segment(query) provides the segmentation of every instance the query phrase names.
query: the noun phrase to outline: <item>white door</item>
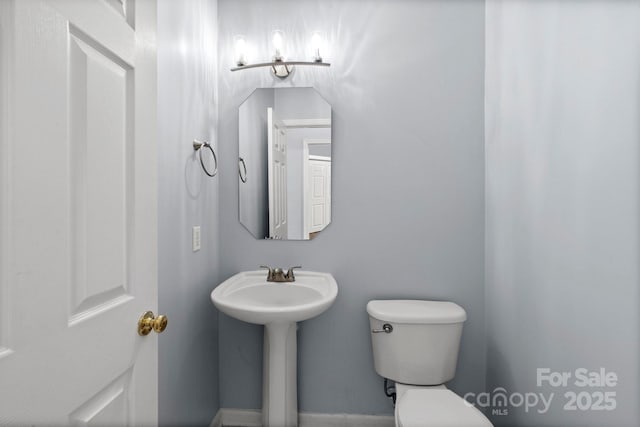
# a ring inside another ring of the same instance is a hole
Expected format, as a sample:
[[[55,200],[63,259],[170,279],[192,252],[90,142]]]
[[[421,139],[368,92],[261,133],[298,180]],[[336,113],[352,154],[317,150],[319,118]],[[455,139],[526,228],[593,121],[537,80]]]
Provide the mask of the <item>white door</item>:
[[[308,233],[314,233],[322,230],[331,222],[331,159],[318,156],[310,156],[308,161],[307,194],[305,198],[305,203],[308,203],[307,215]]]
[[[0,134],[0,364],[0,425],[157,425],[157,334],[139,337],[136,327],[142,311],[157,309],[156,212],[156,109],[155,2],[151,0],[0,0],[0,88],[2,103]]]
[[[273,239],[287,239],[288,235],[287,206],[287,142],[286,127],[276,119],[272,108],[268,108],[268,157],[269,205],[269,237]]]

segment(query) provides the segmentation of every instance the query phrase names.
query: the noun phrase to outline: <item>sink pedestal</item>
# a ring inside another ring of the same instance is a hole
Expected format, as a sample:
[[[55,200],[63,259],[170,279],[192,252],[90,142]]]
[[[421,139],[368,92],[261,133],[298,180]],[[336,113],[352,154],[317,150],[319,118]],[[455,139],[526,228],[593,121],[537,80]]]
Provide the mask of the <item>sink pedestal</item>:
[[[297,427],[298,423],[297,400],[297,322],[292,322],[266,323],[264,331],[263,368],[263,427]]]
[[[297,398],[297,323],[317,316],[327,310],[335,300],[338,292],[337,283],[331,274],[306,271],[297,272],[295,283],[278,283],[268,282],[263,271],[250,271],[239,273],[224,281],[212,291],[211,298],[216,307],[224,313],[239,320],[265,326],[264,335],[263,374],[263,427],[298,427]]]

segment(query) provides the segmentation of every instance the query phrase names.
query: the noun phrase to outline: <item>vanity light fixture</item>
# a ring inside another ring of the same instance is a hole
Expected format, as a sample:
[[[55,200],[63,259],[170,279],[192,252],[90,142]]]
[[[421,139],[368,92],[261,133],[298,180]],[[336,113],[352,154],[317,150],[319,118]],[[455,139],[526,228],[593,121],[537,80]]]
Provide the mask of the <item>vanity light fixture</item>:
[[[272,40],[274,51],[274,56],[273,61],[283,61],[283,53],[282,55],[284,44],[284,34],[280,31],[276,30],[278,31],[274,31]]]
[[[246,60],[247,50],[246,41],[243,36],[237,36],[233,39],[235,39],[235,61],[237,66],[240,67],[246,65]]]
[[[321,66],[328,67],[332,64],[323,61],[321,55],[322,37],[320,33],[316,32],[312,33],[311,44],[313,56],[313,61],[289,60],[285,59],[286,44],[285,43],[285,34],[278,30],[273,33],[272,41],[274,53],[271,61],[251,64],[247,63],[246,56],[246,42],[243,36],[239,36],[235,37],[235,59],[236,67],[230,69],[236,71],[261,67],[270,67],[274,75],[282,79],[287,77],[292,73],[294,65],[315,66]]]
[[[322,40],[323,39],[320,33],[315,31],[312,35],[311,42],[312,51],[314,62],[322,62],[321,52]]]

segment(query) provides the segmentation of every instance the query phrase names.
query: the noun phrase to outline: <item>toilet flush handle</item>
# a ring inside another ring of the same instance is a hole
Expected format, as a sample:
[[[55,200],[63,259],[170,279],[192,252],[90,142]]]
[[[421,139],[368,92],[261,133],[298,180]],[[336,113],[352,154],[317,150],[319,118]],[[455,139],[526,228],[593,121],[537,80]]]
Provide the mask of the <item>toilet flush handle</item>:
[[[382,328],[383,329],[374,329],[373,328],[372,333],[389,333],[393,332],[393,327],[391,324],[385,323]]]

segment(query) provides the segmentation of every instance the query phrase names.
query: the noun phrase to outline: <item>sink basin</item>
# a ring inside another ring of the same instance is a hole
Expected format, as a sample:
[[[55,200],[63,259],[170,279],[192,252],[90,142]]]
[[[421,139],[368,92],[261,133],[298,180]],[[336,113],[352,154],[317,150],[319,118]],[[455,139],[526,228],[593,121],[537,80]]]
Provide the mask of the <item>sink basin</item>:
[[[297,322],[309,319],[323,313],[335,301],[338,291],[336,282],[331,274],[306,271],[295,271],[296,282],[267,282],[265,270],[238,273],[217,286],[211,293],[211,298],[215,306],[224,313],[239,320],[251,323],[265,325],[263,353],[264,360],[263,379],[263,427],[294,427],[298,426],[297,403]]]
[[[230,316],[243,321],[256,324],[265,324],[277,322],[297,322],[309,319],[322,313],[332,304],[337,295],[337,283],[331,274],[305,271],[297,271],[295,275],[296,281],[280,283],[266,281],[266,274],[264,270],[238,273],[216,287],[211,294],[212,301],[219,310]]]

